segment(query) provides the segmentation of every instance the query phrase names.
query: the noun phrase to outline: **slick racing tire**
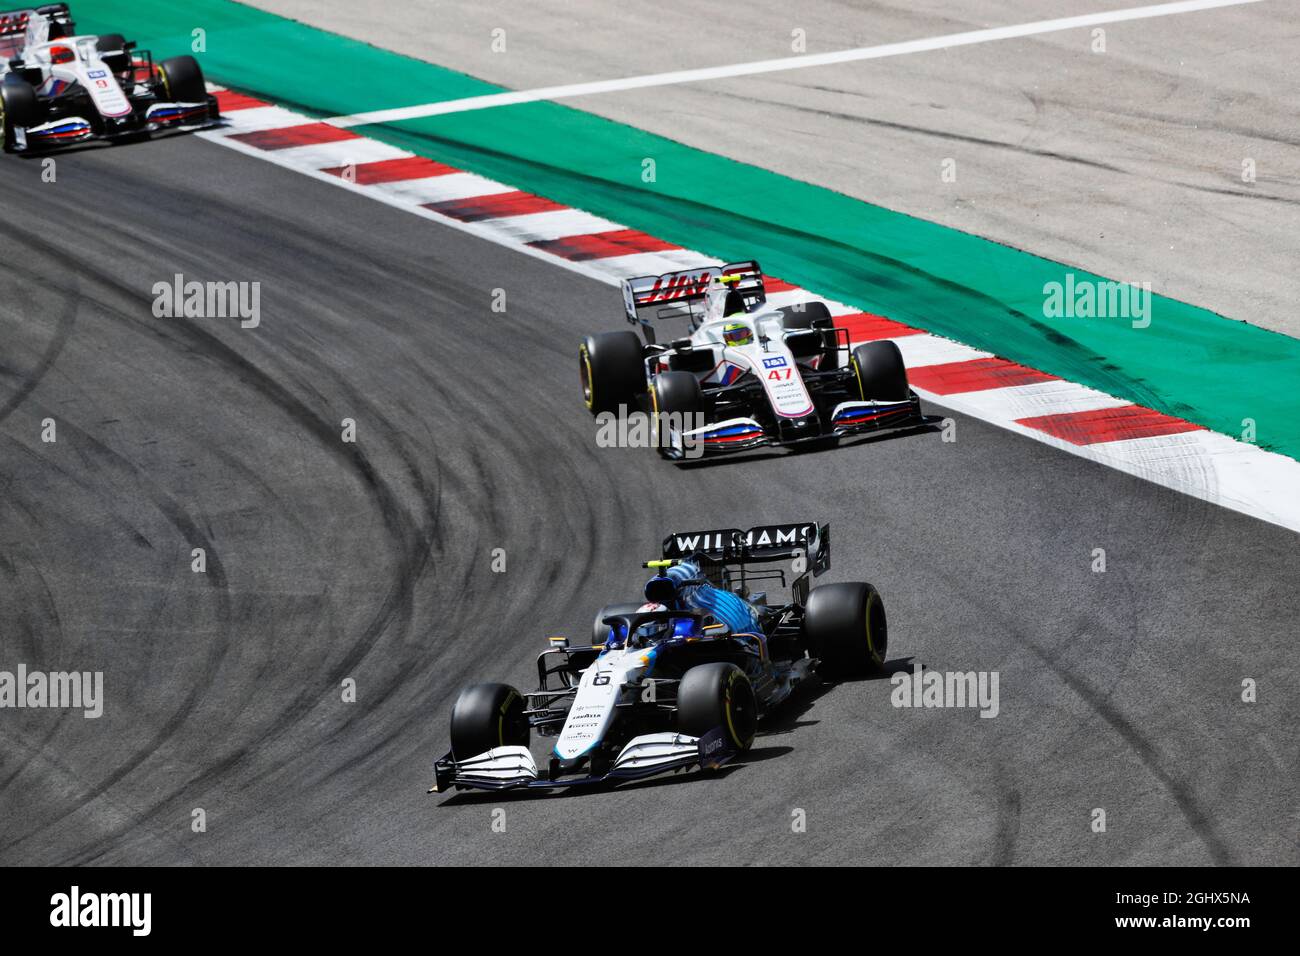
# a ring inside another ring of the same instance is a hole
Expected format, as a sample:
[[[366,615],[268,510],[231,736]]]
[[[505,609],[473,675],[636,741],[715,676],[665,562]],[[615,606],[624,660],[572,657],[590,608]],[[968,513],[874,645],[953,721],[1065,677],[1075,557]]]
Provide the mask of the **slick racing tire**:
[[[859,345],[853,350],[851,364],[855,372],[861,401],[906,401],[911,397],[905,367],[899,347],[893,341],[879,340]]]
[[[642,344],[634,332],[620,331],[588,335],[582,342],[579,352],[579,368],[584,402],[593,415],[605,412],[616,413],[622,405],[630,411],[635,410],[636,397],[644,391],[645,375]]]
[[[5,152],[12,152],[15,148],[13,133],[15,126],[24,128],[39,124],[43,112],[35,90],[30,84],[18,77],[6,77],[0,85],[0,142]]]
[[[738,751],[749,750],[756,732],[758,715],[756,699],[750,682],[744,672],[734,664],[726,662],[714,662],[695,666],[687,670],[679,683],[677,703],[677,724],[679,732],[699,738],[717,728],[721,727],[729,743]]]
[[[512,686],[496,683],[483,683],[470,686],[461,691],[452,709],[450,733],[453,759],[463,761],[497,747],[508,746],[528,746],[530,735],[529,723],[524,713],[525,701],[521,694]]]
[[[167,59],[158,64],[157,68],[166,99],[173,102],[206,103],[208,98],[203,75],[198,63],[192,56],[186,55]]]
[[[661,427],[662,416],[669,416],[667,423],[684,431],[700,426],[705,407],[703,393],[698,380],[693,373],[682,371],[669,371],[656,374],[651,390],[652,431],[654,445],[665,458],[671,445],[668,430]]]
[[[603,623],[604,618],[617,615],[636,613],[642,605],[638,603],[618,603],[604,606],[596,613],[593,624],[592,646],[603,646],[608,639],[611,627]]]
[[[887,620],[883,601],[874,586],[860,582],[824,584],[812,589],[807,600],[803,625],[805,638],[811,651],[822,663],[821,672],[835,678],[858,676],[884,666],[888,644]]]
[[[781,308],[783,328],[788,331],[808,329],[813,328],[813,322],[817,320],[831,320],[831,315],[825,303],[815,301],[800,304],[804,307],[800,311],[797,306],[786,306]]]

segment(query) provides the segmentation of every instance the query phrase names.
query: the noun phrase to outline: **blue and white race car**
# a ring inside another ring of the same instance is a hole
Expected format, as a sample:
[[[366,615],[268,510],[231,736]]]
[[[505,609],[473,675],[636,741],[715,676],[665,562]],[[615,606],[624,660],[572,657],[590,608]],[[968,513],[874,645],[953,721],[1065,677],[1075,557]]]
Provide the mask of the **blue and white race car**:
[[[435,792],[457,789],[553,788],[614,782],[675,770],[716,767],[749,748],[761,721],[815,673],[834,678],[884,666],[888,626],[881,596],[872,585],[859,582],[810,585],[829,568],[829,528],[823,524],[805,523],[670,534],[663,543],[662,557],[644,564],[656,572],[645,586],[644,601],[606,606],[596,615],[591,645],[578,647],[559,637],[538,657],[539,690],[525,693],[502,683],[475,684],[460,692],[451,713],[451,750],[435,762]],[[555,742],[540,768],[529,746],[532,731]],[[777,587],[788,594],[774,601],[767,589]]]
[[[665,458],[678,459],[742,451],[764,446],[794,446],[832,442],[853,434],[926,424],[897,345],[887,339],[850,346],[847,329],[836,328],[825,303],[813,301],[778,307],[768,303],[759,263],[749,261],[626,280],[622,284],[627,321],[640,326],[645,342],[632,330],[586,335],[579,348],[579,371],[585,405],[593,413],[649,414],[653,444]],[[685,324],[686,336],[659,344],[656,326],[672,319]]]

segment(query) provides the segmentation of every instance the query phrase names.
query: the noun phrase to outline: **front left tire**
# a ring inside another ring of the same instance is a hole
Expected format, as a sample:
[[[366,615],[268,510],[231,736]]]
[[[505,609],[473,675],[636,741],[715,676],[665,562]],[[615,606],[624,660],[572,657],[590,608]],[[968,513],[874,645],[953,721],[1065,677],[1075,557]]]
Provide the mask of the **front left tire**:
[[[43,111],[35,90],[30,84],[18,77],[8,76],[0,86],[0,144],[5,152],[13,152],[15,148],[13,136],[14,129],[18,127],[24,128],[36,125],[40,122]]]
[[[186,55],[167,59],[158,64],[157,68],[166,98],[173,102],[200,103],[207,102],[208,98],[202,70],[194,57]]]
[[[585,405],[592,414],[619,412],[620,405],[630,411],[635,409],[637,396],[645,390],[645,375],[642,344],[634,332],[619,331],[593,334],[585,337],[579,349],[579,370]]]
[[[853,350],[851,360],[862,401],[907,401],[911,396],[905,365],[897,344],[888,340],[879,340],[861,344]]]
[[[699,427],[704,422],[705,400],[699,381],[693,373],[684,371],[666,371],[656,375],[651,388],[652,433],[654,444],[661,456],[667,457],[672,446],[668,435],[662,428],[664,422],[683,431]]]
[[[496,683],[482,683],[465,688],[457,698],[452,711],[450,732],[453,760],[463,761],[495,748],[505,746],[529,746],[530,728],[524,712],[525,704],[523,696],[512,686]]]
[[[727,662],[715,662],[693,666],[685,672],[678,686],[677,723],[679,732],[699,738],[720,726],[729,742],[738,752],[750,749],[756,732],[758,715],[755,693],[745,673],[737,665]]]

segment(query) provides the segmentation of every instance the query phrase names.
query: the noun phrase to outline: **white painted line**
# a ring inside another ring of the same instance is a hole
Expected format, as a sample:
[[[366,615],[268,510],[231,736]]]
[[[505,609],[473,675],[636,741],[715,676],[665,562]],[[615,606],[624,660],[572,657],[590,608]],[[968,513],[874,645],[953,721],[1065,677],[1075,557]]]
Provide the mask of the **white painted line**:
[[[309,118],[278,106],[253,107],[222,113],[221,118],[225,125],[223,130],[236,134],[282,128],[312,122]]]
[[[1199,447],[1197,451],[1199,456],[1212,462],[1216,479],[1214,486],[1205,488],[1206,493],[1192,492],[1200,497],[1300,532],[1300,495],[1296,494],[1298,465],[1291,458],[1243,444],[1228,436],[1209,431],[1189,432]],[[1120,443],[1110,443],[1106,448],[1117,448]]]
[[[395,199],[416,204],[448,201],[517,191],[512,187],[469,173],[462,172],[416,179],[379,183],[369,187]]]
[[[1106,24],[1159,17],[1255,3],[1262,0],[1183,0],[1176,2],[1143,6],[992,28],[820,54],[811,54],[720,66],[490,94],[419,105],[371,111],[328,119],[329,123],[342,127],[391,122],[540,101],[785,71],[912,54]]]
[[[550,240],[622,229],[622,225],[600,217],[574,209],[564,209],[493,219],[488,224],[517,242],[529,242]]]
[[[905,366],[910,368],[959,362],[992,357],[992,353],[978,350],[955,341],[926,333],[922,333],[892,338],[902,354]]]
[[[665,273],[718,264],[718,259],[692,250],[677,249],[655,252],[635,253],[586,261],[590,267],[615,280],[646,275],[661,275]]]
[[[964,393],[968,407],[979,417],[1015,420],[1048,415],[1064,414],[1130,405],[1129,401],[1065,380],[1050,381]]]
[[[810,293],[805,292],[801,293],[806,297],[810,296],[814,299],[820,299],[827,307],[832,316],[836,317],[848,315],[855,315],[862,314],[864,310],[860,308],[830,299],[821,298]]]
[[[380,161],[409,158],[412,154],[373,139],[361,138],[339,141],[304,145],[276,150],[292,163],[316,169],[332,168]]]
[[[826,305],[831,315],[836,316],[859,313],[863,310],[848,305],[818,296],[804,289],[798,288],[787,291],[767,294],[767,303],[778,308],[797,304],[801,302],[818,301]]]

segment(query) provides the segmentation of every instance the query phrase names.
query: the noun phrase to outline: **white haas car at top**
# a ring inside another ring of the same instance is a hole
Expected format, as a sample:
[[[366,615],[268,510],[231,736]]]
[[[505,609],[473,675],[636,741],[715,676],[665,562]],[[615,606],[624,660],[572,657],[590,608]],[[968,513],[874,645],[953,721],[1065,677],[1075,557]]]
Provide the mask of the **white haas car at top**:
[[[848,435],[929,423],[909,386],[901,352],[891,340],[867,342],[851,349],[847,330],[835,327],[825,303],[813,301],[780,307],[768,303],[758,262],[750,261],[624,280],[622,284],[627,321],[640,326],[646,341],[629,331],[587,335],[579,349],[580,376],[586,406],[594,415],[641,410],[650,414],[654,446],[669,459],[742,451],[762,446],[803,446],[830,443]],[[688,335],[663,344],[656,341],[655,322],[667,319],[685,320]]]
[[[160,130],[210,125],[219,118],[217,100],[207,92],[202,72],[192,56],[178,56],[155,64],[150,55],[119,35],[78,35],[66,3],[0,13],[0,141],[5,152],[41,151],[89,141],[143,137]]]

